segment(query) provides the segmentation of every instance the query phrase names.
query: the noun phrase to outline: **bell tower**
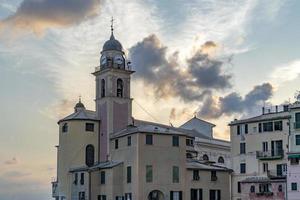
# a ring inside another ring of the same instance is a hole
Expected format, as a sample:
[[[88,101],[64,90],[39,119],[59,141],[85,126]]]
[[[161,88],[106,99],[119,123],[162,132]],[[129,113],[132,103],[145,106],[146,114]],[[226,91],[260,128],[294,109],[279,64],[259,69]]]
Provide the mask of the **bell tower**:
[[[97,116],[100,120],[99,141],[99,161],[101,162],[109,160],[109,142],[110,134],[126,127],[132,121],[132,100],[130,96],[130,75],[135,72],[131,70],[130,63],[126,59],[121,43],[115,39],[113,32],[113,23],[111,29],[111,34],[110,39],[106,41],[101,52],[100,61],[100,66],[98,66],[93,74],[96,78],[96,110]]]

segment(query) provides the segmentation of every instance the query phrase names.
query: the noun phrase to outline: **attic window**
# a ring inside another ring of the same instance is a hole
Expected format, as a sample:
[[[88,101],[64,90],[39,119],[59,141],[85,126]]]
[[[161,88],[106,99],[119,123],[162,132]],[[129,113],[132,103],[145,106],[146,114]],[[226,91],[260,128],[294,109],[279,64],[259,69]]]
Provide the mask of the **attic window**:
[[[64,124],[62,127],[62,131],[63,133],[68,132],[68,125],[69,124],[65,123]]]

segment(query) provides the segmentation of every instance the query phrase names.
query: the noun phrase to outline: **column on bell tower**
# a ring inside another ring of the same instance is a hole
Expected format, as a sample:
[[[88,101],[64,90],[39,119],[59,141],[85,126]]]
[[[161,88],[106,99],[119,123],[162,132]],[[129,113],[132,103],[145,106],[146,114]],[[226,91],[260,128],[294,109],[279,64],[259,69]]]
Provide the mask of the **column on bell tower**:
[[[132,100],[130,96],[130,75],[133,73],[126,62],[125,56],[120,42],[114,38],[113,31],[110,38],[104,45],[101,54],[100,63],[100,67],[97,67],[95,72],[93,73],[96,78],[96,111],[97,115],[100,120],[99,141],[99,160],[103,162],[109,160],[109,139],[111,134],[126,127],[132,120]]]

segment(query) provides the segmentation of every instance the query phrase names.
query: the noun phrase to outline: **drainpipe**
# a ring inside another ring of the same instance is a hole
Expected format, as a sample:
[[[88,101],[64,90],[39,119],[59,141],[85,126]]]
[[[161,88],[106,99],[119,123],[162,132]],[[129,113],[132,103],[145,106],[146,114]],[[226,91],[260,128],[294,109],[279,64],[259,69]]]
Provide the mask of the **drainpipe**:
[[[88,188],[89,186],[88,191],[89,195],[88,200],[89,200],[93,199],[91,197],[91,172],[92,171],[88,170],[89,179]]]
[[[288,134],[288,142],[287,140],[288,144],[288,153],[290,150],[290,144],[291,130],[291,121],[289,117],[288,121],[289,125]],[[286,184],[285,191],[286,189],[285,196],[286,200],[288,199],[288,188],[287,190],[288,186],[288,180],[287,182],[288,176],[288,168],[287,170]],[[288,162],[288,158],[287,161]],[[286,164],[288,165],[288,163]]]

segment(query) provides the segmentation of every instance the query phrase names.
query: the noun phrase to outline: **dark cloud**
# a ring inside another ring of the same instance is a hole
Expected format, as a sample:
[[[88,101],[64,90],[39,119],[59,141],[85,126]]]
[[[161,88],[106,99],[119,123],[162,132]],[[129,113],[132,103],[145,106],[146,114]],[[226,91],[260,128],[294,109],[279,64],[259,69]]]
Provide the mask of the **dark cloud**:
[[[267,100],[271,97],[273,93],[273,89],[272,85],[268,83],[263,83],[265,84],[255,86],[248,94],[247,93],[243,99],[239,94],[234,92],[229,94],[224,97],[220,97],[216,99],[211,95],[207,96],[202,104],[198,113],[199,117],[210,118],[217,118],[223,115],[229,115],[237,113],[241,114],[245,112],[250,112],[257,107],[261,103]]]
[[[100,4],[100,0],[24,0],[19,7],[16,12],[16,13],[1,21],[0,27],[14,28],[18,28],[24,30],[30,30],[38,34],[44,30],[48,28],[55,27],[61,27],[68,26],[79,23],[86,19],[94,16],[98,14],[98,9]]]
[[[167,54],[167,47],[162,45],[160,41],[156,35],[152,34],[141,41],[129,49],[129,55],[137,72],[135,77],[144,81],[155,88],[155,93],[157,98],[178,97],[185,101],[185,102],[198,101],[211,92],[210,90],[222,90],[231,86],[230,83],[230,75],[223,74],[221,68],[223,64],[221,61],[214,60],[202,51],[202,47],[217,46],[211,41],[204,44],[191,58],[187,59],[186,71],[180,69],[183,67],[178,64],[178,52],[175,52],[168,57]]]
[[[200,87],[208,89],[219,89],[230,88],[231,86],[230,82],[231,76],[232,75],[227,75],[222,73],[222,69],[221,68],[223,64],[223,62],[211,59],[207,54],[203,54],[202,51],[198,51],[192,58],[188,60],[190,73],[196,78],[196,82]]]

